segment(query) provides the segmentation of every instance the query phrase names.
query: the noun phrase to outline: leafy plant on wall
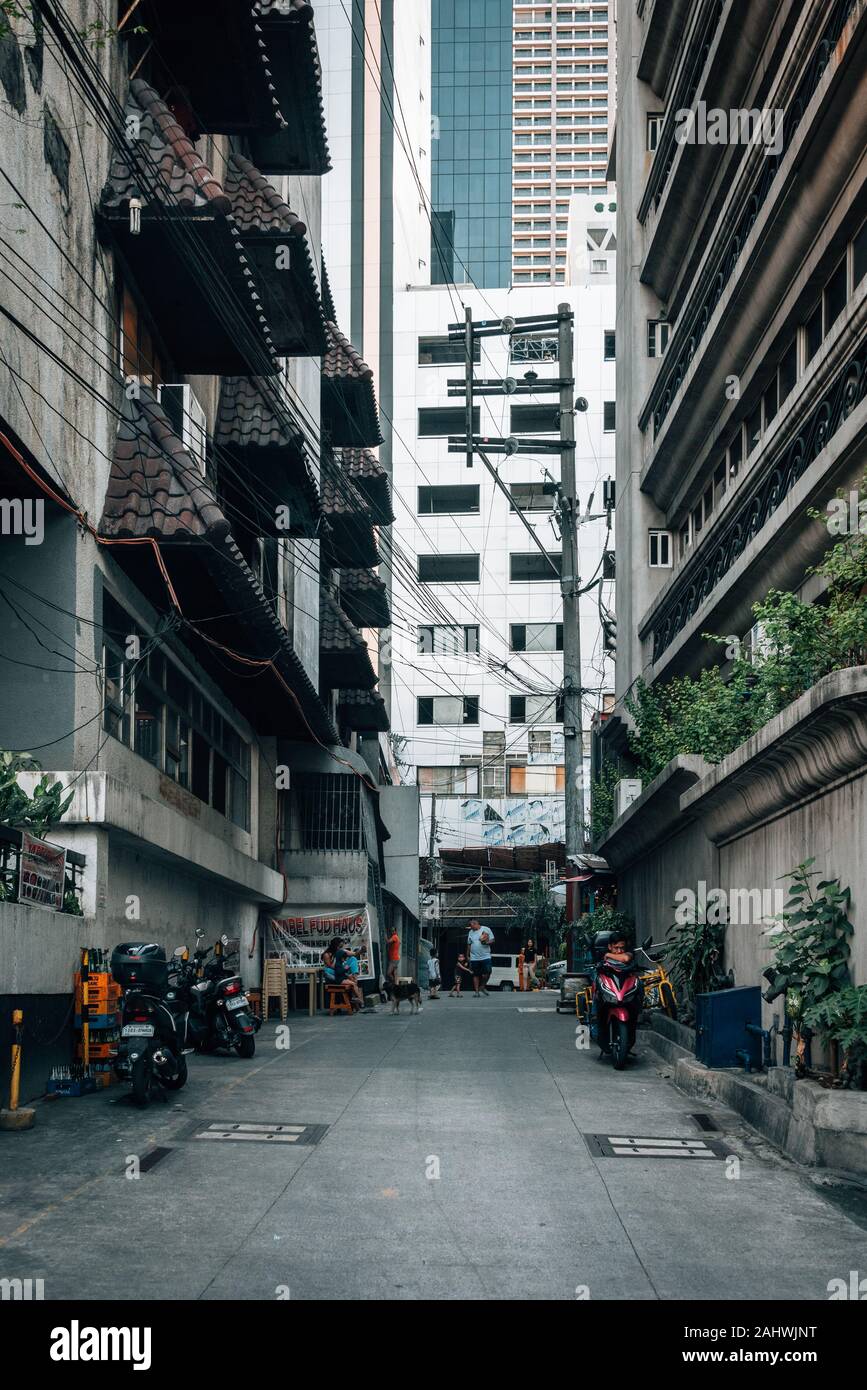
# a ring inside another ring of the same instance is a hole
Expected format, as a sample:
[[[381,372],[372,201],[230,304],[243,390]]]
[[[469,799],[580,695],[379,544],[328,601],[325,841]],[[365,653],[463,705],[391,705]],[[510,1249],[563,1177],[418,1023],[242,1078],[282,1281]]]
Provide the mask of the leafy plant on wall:
[[[18,784],[18,777],[22,773],[42,770],[39,762],[29,754],[0,751],[0,825],[31,831],[35,835],[42,836],[58,823],[71,803],[74,795],[72,791],[65,795],[61,781],[50,782],[47,775],[42,776],[30,797]]]

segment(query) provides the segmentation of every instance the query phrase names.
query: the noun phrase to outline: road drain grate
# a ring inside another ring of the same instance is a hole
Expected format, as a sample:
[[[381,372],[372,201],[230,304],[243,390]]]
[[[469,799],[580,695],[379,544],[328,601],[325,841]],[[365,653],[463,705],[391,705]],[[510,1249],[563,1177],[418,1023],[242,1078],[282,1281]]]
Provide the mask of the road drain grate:
[[[711,1115],[707,1113],[696,1113],[689,1116],[703,1131],[719,1131],[719,1127]]]
[[[729,1155],[723,1145],[715,1141],[690,1138],[583,1134],[592,1155],[598,1157],[633,1157],[688,1160],[726,1159]]]
[[[273,1145],[313,1145],[319,1143],[328,1129],[328,1125],[281,1122],[205,1122],[199,1121],[189,1128],[185,1137],[198,1141],[238,1143],[242,1142],[267,1143]]]

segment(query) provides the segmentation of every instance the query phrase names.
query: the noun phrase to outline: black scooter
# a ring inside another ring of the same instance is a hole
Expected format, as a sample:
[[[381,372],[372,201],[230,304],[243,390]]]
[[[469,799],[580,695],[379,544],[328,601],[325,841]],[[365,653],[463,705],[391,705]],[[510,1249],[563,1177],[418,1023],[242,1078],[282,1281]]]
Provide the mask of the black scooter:
[[[200,1053],[222,1049],[236,1052],[241,1058],[252,1058],[255,1052],[255,1036],[261,1026],[261,1020],[253,1014],[240,977],[226,963],[229,938],[225,935],[211,948],[198,945],[191,959],[185,947],[175,952],[176,963],[172,971],[170,999],[173,993],[188,1011],[186,1036],[188,1045]],[[197,943],[203,939],[204,932],[197,928]],[[213,949],[214,955],[211,961],[207,959]]]
[[[165,1090],[180,1090],[187,1081],[186,1045],[188,1009],[169,987],[169,968],[163,948],[157,944],[138,941],[119,944],[113,951],[110,964],[114,978],[123,989],[121,1035],[114,1067],[118,1079],[130,1082],[133,1101],[143,1107],[154,1093],[165,1099]]]

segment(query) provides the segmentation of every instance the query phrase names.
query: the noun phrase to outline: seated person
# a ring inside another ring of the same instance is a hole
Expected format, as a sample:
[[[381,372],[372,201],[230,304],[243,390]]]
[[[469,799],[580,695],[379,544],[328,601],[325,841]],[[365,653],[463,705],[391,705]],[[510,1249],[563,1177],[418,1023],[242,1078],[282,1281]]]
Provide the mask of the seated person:
[[[344,986],[351,991],[353,1008],[359,1009],[363,1007],[363,995],[358,981],[355,977],[359,969],[358,960],[354,953],[344,946],[343,939],[334,937],[323,955],[323,963],[327,954],[332,958],[334,975],[333,983]],[[326,962],[326,979],[328,967]]]
[[[633,961],[634,954],[626,937],[622,935],[615,935],[609,942],[603,957],[603,961],[609,961],[627,965]]]

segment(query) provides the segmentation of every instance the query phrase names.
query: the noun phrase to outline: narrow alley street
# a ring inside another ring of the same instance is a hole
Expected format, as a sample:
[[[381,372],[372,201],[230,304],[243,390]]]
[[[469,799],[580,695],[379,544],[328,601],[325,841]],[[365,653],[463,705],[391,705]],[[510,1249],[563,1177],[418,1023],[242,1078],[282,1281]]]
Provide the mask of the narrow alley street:
[[[32,1133],[0,1137],[4,1151],[0,1240],[3,1276],[44,1280],[45,1299],[364,1300],[827,1299],[827,1282],[863,1265],[864,1229],[826,1196],[813,1177],[780,1159],[731,1112],[705,1106],[719,1130],[704,1131],[693,1117],[698,1105],[672,1087],[640,1032],[636,1059],[623,1074],[574,1046],[574,1021],[554,1012],[554,993],[426,1001],[421,1015],[392,1017],[389,1007],[367,1017],[292,1017],[289,1050],[278,1045],[280,1025],[272,1021],[260,1032],[255,1058],[191,1057],[189,1085],[166,1103],[136,1111],[120,1086],[87,1098],[40,1105]],[[740,1159],[738,1177],[730,1159],[598,1155],[590,1136],[703,1140]],[[276,1124],[299,1127],[270,1139],[260,1137]],[[129,1179],[137,1155],[145,1172]]]

